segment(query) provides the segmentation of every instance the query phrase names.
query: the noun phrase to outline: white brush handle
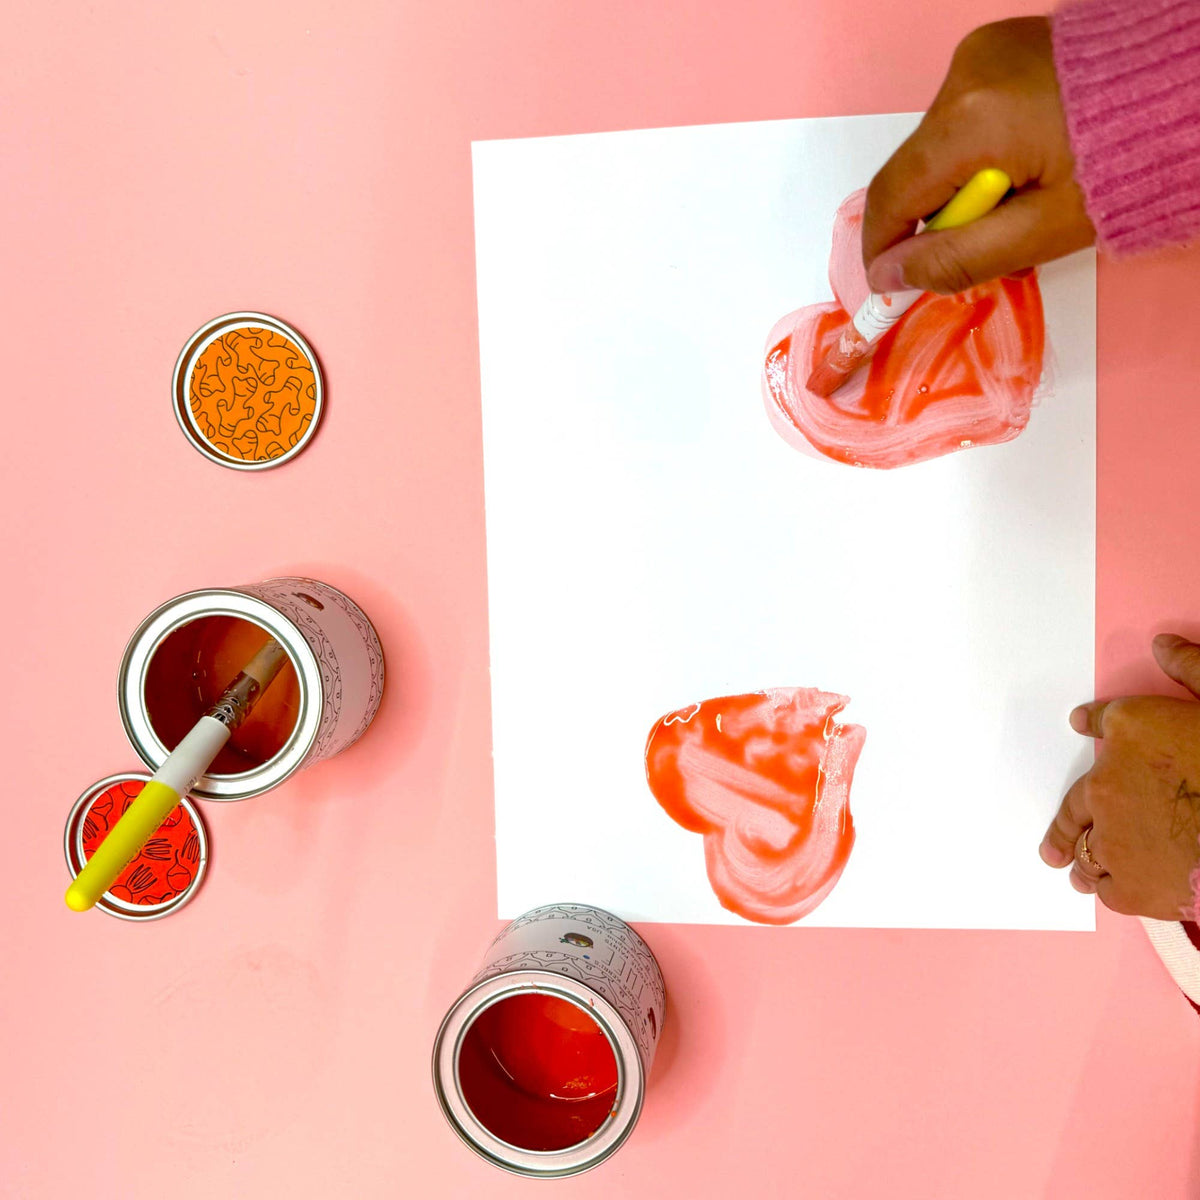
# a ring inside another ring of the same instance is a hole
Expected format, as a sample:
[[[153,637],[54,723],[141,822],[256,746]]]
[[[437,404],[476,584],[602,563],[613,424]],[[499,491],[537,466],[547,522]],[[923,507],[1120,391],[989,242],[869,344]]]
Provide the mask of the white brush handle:
[[[853,318],[853,325],[868,343],[873,343],[883,336],[912,306],[924,292],[920,288],[884,294],[870,293]]]
[[[204,714],[173,750],[98,847],[66,891],[66,903],[73,911],[85,911],[95,904],[142,849],[181,798],[187,795],[203,775],[287,660],[287,654],[275,639],[269,639],[246,667],[225,690],[209,713]]]
[[[154,780],[164,783],[182,797],[187,795],[200,777],[206,773],[213,760],[231,736],[230,726],[208,715],[200,718],[196,725],[189,731],[154,774]]]
[[[81,912],[91,908],[113,885],[128,865],[141,851],[179,801],[205,772],[230,735],[230,728],[220,721],[206,715],[199,720],[170,755],[109,832],[68,888],[65,897],[68,908]]]

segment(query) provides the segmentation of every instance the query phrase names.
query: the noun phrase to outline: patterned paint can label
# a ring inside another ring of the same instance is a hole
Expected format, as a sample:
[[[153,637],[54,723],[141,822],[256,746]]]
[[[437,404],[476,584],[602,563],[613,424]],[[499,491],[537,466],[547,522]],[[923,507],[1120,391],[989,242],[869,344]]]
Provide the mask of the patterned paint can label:
[[[636,1041],[644,1074],[648,1076],[662,1031],[665,1013],[665,986],[659,966],[645,941],[627,924],[607,911],[580,904],[557,904],[534,909],[509,923],[493,941],[486,955],[486,964],[472,981],[474,985],[498,975],[523,970],[551,971],[578,981],[604,997],[618,1011]]]
[[[305,758],[305,766],[333,756],[352,746],[368,728],[382,701],[384,682],[384,660],[379,638],[362,609],[344,593],[321,581],[300,577],[284,577],[234,589],[265,601],[288,618],[299,629],[319,662],[322,684],[322,713],[317,739]]]

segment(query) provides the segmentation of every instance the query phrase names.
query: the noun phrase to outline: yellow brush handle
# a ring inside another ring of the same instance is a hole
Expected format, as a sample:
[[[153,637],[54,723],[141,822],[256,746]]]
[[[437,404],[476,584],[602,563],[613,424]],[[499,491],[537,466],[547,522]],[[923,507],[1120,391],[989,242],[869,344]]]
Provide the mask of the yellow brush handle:
[[[179,802],[179,794],[166,784],[151,779],[104,839],[67,890],[65,897],[68,908],[81,912],[91,908],[115,882],[122,872],[137,855]]]
[[[963,226],[985,215],[993,209],[1011,188],[1011,180],[1005,172],[997,168],[984,168],[976,173],[925,225],[925,230],[944,230]]]

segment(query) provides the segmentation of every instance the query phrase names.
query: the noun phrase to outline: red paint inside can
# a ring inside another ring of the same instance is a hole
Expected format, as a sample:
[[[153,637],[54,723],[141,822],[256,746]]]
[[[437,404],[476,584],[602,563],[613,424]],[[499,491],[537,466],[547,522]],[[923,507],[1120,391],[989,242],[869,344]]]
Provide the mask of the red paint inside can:
[[[180,626],[161,641],[147,664],[144,691],[147,717],[160,740],[171,751],[264,645],[270,634],[252,621],[226,615],[201,616]],[[300,708],[299,682],[294,666],[288,660],[213,762],[209,775],[238,774],[262,766],[283,749],[297,724]]]
[[[200,844],[198,831],[191,817],[181,805],[177,805],[108,891],[109,895],[128,904],[140,906],[153,906],[167,903],[185,892],[195,880],[200,864]],[[123,780],[112,784],[91,801],[84,813],[80,833],[84,861],[88,860],[145,786],[144,780]]]
[[[477,1121],[496,1137],[518,1148],[534,1151],[556,1151],[575,1146],[595,1134],[610,1115],[616,1100],[618,1073],[615,1052],[601,1027],[584,1009],[557,996],[538,992],[523,992],[501,1000],[482,1011],[463,1034],[458,1057],[458,1079],[463,1098]]]

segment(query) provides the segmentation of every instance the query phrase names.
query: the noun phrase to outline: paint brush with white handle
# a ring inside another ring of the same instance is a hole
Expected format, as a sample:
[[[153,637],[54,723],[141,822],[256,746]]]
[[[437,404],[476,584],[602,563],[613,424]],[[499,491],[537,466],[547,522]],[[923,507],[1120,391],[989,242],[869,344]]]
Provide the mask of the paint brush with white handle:
[[[68,888],[65,897],[69,909],[82,912],[90,908],[108,891],[176,806],[202,776],[288,660],[281,643],[271,637],[216,701],[177,745],[101,843]]]
[[[924,293],[920,288],[884,294],[870,293],[825,359],[810,374],[805,387],[817,396],[828,397],[841,387],[851,375],[868,361],[876,344]],[[963,226],[985,215],[994,209],[1011,187],[1009,175],[996,168],[984,168],[976,173],[923,227],[920,232],[950,229]]]

